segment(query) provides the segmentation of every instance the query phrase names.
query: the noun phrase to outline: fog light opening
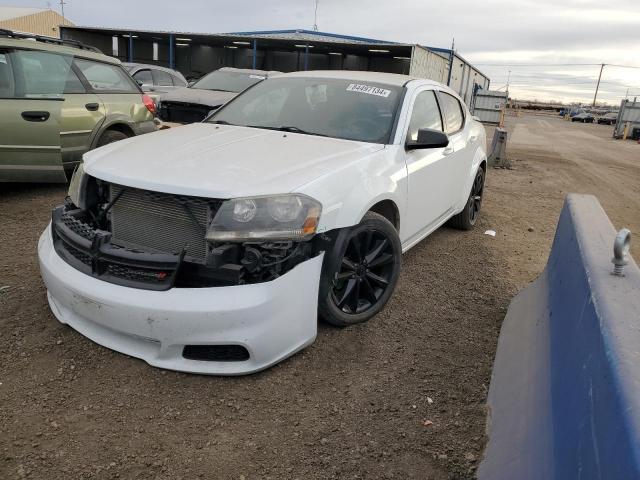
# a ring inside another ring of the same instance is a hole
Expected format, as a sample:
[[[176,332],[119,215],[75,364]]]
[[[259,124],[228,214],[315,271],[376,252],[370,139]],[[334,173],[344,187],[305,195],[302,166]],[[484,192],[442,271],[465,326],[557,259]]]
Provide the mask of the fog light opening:
[[[249,359],[250,357],[248,350],[244,347],[240,345],[186,345],[183,350],[183,357],[190,360],[209,361],[228,362],[245,361]]]

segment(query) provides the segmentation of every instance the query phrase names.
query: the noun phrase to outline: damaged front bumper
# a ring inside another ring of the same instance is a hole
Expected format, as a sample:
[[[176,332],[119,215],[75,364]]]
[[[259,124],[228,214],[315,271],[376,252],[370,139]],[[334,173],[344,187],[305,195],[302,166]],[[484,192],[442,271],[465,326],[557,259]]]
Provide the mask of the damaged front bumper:
[[[146,290],[107,282],[82,272],[61,258],[55,249],[50,224],[39,239],[38,251],[41,273],[47,288],[50,307],[58,319],[102,346],[139,358],[156,367],[203,374],[235,375],[252,373],[269,367],[313,342],[317,332],[317,300],[323,257],[321,253],[301,263],[275,280],[255,284],[201,288],[173,288],[163,291]]]

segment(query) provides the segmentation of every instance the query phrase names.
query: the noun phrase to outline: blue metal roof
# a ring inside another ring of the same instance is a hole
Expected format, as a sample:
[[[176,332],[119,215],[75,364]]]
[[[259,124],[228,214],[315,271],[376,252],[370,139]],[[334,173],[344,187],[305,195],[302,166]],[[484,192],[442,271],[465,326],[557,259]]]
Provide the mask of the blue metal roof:
[[[254,36],[273,38],[290,38],[297,35],[302,36],[309,36],[317,38],[317,40],[322,41],[321,37],[325,37],[326,41],[342,40],[350,42],[386,44],[393,45],[393,44],[402,45],[401,43],[363,37],[324,32],[302,29],[290,29],[288,30],[249,31],[243,32],[230,32],[229,35]]]

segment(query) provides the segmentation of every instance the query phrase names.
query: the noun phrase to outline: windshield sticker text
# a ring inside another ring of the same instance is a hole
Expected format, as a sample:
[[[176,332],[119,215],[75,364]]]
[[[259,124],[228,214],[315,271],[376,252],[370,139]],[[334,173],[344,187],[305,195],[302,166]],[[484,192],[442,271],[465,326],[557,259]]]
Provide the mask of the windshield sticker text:
[[[349,84],[346,90],[349,91],[364,93],[366,94],[375,95],[387,98],[391,94],[391,90],[381,88],[373,86],[358,84]]]

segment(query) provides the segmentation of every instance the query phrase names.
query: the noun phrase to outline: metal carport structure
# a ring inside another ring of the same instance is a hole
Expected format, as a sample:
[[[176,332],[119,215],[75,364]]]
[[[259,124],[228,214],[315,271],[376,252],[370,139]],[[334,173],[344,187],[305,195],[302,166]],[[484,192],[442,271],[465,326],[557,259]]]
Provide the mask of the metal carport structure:
[[[406,74],[432,79],[450,85],[469,103],[476,88],[488,88],[490,80],[461,57],[450,50],[425,47],[419,45],[393,42],[369,38],[305,30],[288,30],[222,33],[171,32],[133,29],[72,26],[61,26],[61,38],[74,39],[93,46],[124,61],[155,64],[177,69],[189,78],[197,77],[222,67],[248,68],[283,71],[339,69],[373,71]]]

